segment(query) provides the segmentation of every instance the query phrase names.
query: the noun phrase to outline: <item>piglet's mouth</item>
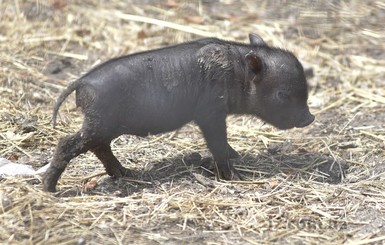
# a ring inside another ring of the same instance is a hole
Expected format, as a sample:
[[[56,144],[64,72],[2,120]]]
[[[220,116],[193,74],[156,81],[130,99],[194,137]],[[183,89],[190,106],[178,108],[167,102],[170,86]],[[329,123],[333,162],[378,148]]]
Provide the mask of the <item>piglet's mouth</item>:
[[[309,125],[314,121],[315,117],[315,116],[309,113],[308,114],[304,120],[302,120],[298,123],[296,123],[298,124],[294,127],[301,128],[305,127]]]

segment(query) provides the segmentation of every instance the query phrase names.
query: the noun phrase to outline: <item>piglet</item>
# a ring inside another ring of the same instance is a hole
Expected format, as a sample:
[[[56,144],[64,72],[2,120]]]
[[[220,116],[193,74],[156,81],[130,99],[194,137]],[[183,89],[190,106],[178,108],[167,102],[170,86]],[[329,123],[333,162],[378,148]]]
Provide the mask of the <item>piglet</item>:
[[[103,164],[108,175],[118,177],[130,175],[130,170],[122,166],[111,150],[110,144],[113,139],[124,134],[143,136],[167,132],[175,130],[192,121],[198,125],[215,160],[217,177],[227,180],[235,180],[241,178],[229,160],[240,156],[228,143],[226,131],[226,117],[230,114],[251,114],[280,129],[289,129],[295,127],[305,127],[313,122],[314,117],[310,112],[307,104],[308,94],[307,82],[302,65],[291,52],[267,45],[261,37],[255,34],[249,34],[250,44],[239,43],[212,38],[203,39],[116,58],[99,65],[68,86],[59,97],[54,108],[53,117],[54,128],[59,108],[63,102],[72,92],[76,90],[76,103],[84,115],[84,121],[80,130],[59,140],[51,165],[43,177],[44,191],[56,192],[57,182],[70,160],[82,153],[92,151]]]

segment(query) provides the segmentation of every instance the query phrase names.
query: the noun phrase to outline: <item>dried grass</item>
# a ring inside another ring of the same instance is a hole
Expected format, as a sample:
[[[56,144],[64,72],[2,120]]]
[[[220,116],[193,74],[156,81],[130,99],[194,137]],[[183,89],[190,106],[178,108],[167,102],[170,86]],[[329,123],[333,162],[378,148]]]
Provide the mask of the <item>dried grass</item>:
[[[168,1],[166,5],[153,1],[127,3],[123,1],[102,2],[91,0],[81,2],[60,0],[50,1],[16,1],[0,1],[0,156],[16,162],[31,164],[37,168],[50,161],[57,139],[77,129],[82,120],[71,99],[62,107],[58,129],[50,127],[52,104],[66,84],[94,65],[115,56],[207,36],[216,36],[245,42],[248,32],[257,32],[272,44],[292,50],[302,59],[313,66],[315,77],[311,79],[310,104],[318,119],[313,125],[301,130],[279,131],[251,117],[228,117],[229,142],[242,156],[242,161],[235,165],[247,180],[242,182],[217,182],[210,172],[210,164],[193,165],[186,159],[194,153],[200,153],[209,164],[209,155],[199,131],[192,123],[177,132],[143,138],[123,136],[113,142],[113,148],[119,159],[135,171],[135,179],[113,180],[105,175],[102,166],[92,154],[81,155],[71,163],[59,183],[59,192],[54,195],[42,192],[40,178],[17,178],[3,177],[0,181],[0,242],[10,244],[192,244],[382,244],[385,239],[385,169],[384,165],[385,67],[383,18],[385,6],[381,1],[349,1],[333,3],[313,3],[311,7],[305,0],[282,5],[274,1],[227,1],[232,4],[216,3],[212,7],[199,1]]]

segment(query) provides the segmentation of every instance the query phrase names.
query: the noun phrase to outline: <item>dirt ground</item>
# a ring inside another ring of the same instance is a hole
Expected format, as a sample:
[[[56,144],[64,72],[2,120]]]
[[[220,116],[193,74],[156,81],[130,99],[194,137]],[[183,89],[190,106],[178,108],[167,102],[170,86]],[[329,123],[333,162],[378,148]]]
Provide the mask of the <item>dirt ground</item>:
[[[107,176],[101,163],[90,153],[79,156],[70,163],[60,180],[56,194],[42,192],[41,176],[23,177],[0,177],[0,244],[351,244],[383,244],[385,240],[385,27],[385,3],[381,1],[312,1],[190,0],[70,1],[62,0],[40,1],[0,0],[0,156],[14,162],[32,165],[36,169],[49,163],[59,138],[76,131],[82,123],[81,113],[76,109],[73,94],[62,107],[57,128],[51,126],[53,104],[62,90],[72,81],[95,65],[114,57],[209,36],[244,42],[250,32],[258,33],[271,45],[291,50],[304,62],[312,67],[313,75],[309,80],[309,105],[316,118],[315,122],[306,128],[283,131],[274,128],[251,116],[228,116],[228,141],[243,157],[234,164],[245,180],[238,182],[217,181],[213,173],[213,160],[197,127],[191,123],[175,132],[142,138],[125,135],[113,141],[112,149],[123,165],[133,170],[134,178],[113,179]]]

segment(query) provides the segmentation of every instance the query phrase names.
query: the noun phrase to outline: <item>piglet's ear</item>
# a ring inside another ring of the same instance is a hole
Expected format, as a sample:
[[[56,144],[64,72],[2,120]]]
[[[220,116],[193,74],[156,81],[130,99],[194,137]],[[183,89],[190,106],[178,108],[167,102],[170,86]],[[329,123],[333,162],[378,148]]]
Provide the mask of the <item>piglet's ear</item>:
[[[263,46],[267,46],[267,45],[263,39],[258,35],[253,33],[250,33],[249,36],[250,44],[254,45]]]
[[[257,74],[262,71],[263,65],[263,63],[260,57],[256,55],[253,51],[251,51],[245,56],[246,62],[250,70],[251,70],[256,74]]]

